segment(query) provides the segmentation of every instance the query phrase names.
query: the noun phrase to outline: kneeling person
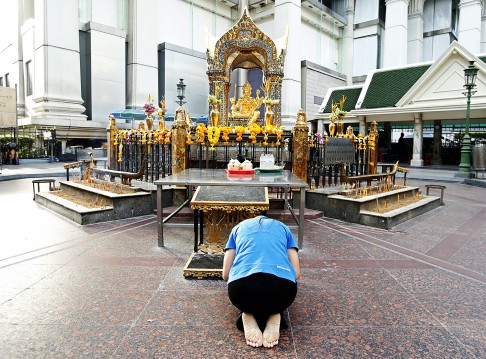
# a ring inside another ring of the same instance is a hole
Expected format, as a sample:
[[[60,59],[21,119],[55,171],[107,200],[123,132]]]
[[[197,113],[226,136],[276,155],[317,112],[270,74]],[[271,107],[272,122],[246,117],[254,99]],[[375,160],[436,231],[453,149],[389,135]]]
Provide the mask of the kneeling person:
[[[228,291],[230,302],[242,312],[241,317],[247,343],[251,346],[257,347],[261,346],[272,347],[278,343],[281,320],[281,312],[292,304],[297,294],[297,281],[300,277],[300,267],[298,255],[298,247],[292,234],[287,226],[279,221],[262,216],[258,216],[241,222],[232,229],[226,246],[223,267],[223,279],[228,281]]]

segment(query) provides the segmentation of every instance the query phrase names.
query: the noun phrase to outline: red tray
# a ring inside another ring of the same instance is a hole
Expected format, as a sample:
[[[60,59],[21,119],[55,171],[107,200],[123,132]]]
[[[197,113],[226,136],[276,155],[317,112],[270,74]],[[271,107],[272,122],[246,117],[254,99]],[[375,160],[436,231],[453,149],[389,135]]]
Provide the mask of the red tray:
[[[251,175],[255,173],[255,169],[247,170],[231,170],[227,169],[226,168],[227,174],[238,175]]]

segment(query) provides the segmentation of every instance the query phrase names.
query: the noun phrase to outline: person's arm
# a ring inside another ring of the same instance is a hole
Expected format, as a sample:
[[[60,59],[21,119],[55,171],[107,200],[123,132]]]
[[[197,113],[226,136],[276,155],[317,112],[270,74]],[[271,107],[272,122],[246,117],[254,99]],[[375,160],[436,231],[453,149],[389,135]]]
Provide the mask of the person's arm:
[[[300,263],[297,250],[296,248],[288,248],[288,257],[290,262],[296,273],[296,280],[300,279]]]
[[[229,276],[229,273],[234,261],[235,257],[235,249],[226,249],[224,256],[223,267],[223,271],[222,276],[223,274],[223,280],[227,281]]]

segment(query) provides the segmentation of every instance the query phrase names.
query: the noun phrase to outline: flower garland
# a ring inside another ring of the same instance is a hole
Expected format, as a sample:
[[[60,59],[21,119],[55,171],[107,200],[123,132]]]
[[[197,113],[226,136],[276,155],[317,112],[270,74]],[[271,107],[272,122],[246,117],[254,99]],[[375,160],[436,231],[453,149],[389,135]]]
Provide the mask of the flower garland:
[[[281,125],[278,129],[277,128],[275,132],[277,135],[277,142],[275,143],[277,147],[281,145],[281,142],[280,142],[283,132],[283,128]]]
[[[257,123],[253,123],[249,128],[250,134],[249,139],[251,139],[253,145],[254,144],[258,141],[256,139],[256,135],[257,135],[261,133],[261,129],[259,125]]]
[[[246,129],[242,126],[238,126],[235,128],[235,132],[237,136],[235,140],[239,142],[242,141],[242,136],[245,130]]]
[[[190,129],[187,129],[186,139],[186,143],[187,145],[191,145],[195,142],[192,141],[192,135]]]
[[[232,130],[231,127],[222,127],[221,130],[222,134],[221,138],[224,140],[223,144],[225,145],[229,145],[229,134]]]
[[[209,126],[207,132],[208,140],[211,146],[210,150],[215,150],[214,146],[219,142],[220,132],[221,131],[219,127]]]
[[[172,134],[169,130],[169,132],[167,132],[166,136],[165,134],[164,144],[168,144],[167,145],[171,143],[171,140]]]
[[[205,132],[207,131],[206,127],[203,123],[199,123],[196,128],[195,135],[196,137],[195,142],[198,143],[203,143],[205,138]]]

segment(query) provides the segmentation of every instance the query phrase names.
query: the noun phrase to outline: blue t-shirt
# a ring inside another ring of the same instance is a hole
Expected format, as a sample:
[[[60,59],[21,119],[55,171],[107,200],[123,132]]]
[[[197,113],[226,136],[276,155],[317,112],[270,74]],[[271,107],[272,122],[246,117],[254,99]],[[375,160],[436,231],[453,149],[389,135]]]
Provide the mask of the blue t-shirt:
[[[288,248],[299,249],[292,234],[287,226],[279,221],[262,216],[260,216],[243,221],[234,227],[231,232],[225,249],[235,249],[235,259],[229,273],[229,282],[257,273],[267,273],[296,282],[296,273],[288,258]]]

